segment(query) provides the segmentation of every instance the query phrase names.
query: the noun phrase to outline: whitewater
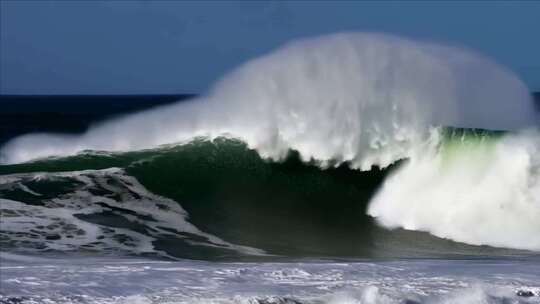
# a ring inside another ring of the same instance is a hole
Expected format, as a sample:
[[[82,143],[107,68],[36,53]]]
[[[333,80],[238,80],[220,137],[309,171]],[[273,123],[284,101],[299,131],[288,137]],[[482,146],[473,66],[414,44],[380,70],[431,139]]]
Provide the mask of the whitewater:
[[[201,261],[153,261],[145,260],[72,259],[67,261],[43,258],[0,255],[1,271],[10,278],[2,283],[5,290],[19,290],[19,297],[0,296],[0,303],[13,304],[19,303],[100,304],[175,304],[195,303],[240,304],[452,304],[540,304],[539,265],[518,261],[503,261],[497,264],[478,261],[457,260],[440,263],[434,260],[390,261],[377,262],[323,261],[276,263],[212,263]],[[65,284],[65,275],[69,275],[69,284]]]
[[[468,49],[374,33],[342,33],[292,42],[269,54],[248,62],[224,77],[206,94],[190,101],[161,107],[94,125],[83,135],[31,134],[15,138],[0,149],[1,161],[7,165],[51,157],[69,156],[85,151],[106,151],[121,152],[154,148],[172,144],[185,144],[200,138],[211,140],[221,137],[239,139],[265,159],[276,161],[284,160],[290,151],[296,151],[304,162],[312,162],[324,169],[345,163],[352,168],[366,171],[375,167],[384,168],[400,160],[407,160],[388,177],[370,203],[366,212],[384,227],[426,231],[436,236],[470,244],[540,251],[540,161],[539,157],[540,139],[537,129],[538,117],[528,90],[514,73],[486,58]],[[472,128],[511,131],[503,136],[474,141],[444,136],[444,127]]]

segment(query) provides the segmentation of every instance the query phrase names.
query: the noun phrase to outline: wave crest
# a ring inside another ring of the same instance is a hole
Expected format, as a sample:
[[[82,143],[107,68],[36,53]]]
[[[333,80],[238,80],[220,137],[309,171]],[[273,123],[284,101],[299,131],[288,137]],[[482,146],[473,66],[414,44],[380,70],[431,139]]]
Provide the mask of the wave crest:
[[[501,129],[517,128],[531,123],[534,110],[532,101],[526,88],[514,74],[478,54],[458,48],[405,39],[389,35],[370,33],[344,33],[293,42],[270,54],[246,63],[220,81],[209,94],[194,101],[160,108],[108,122],[90,129],[85,135],[72,137],[46,134],[24,136],[9,143],[1,150],[4,162],[13,163],[54,155],[70,155],[82,150],[107,150],[120,151],[150,148],[160,145],[188,141],[198,136],[216,137],[226,135],[243,140],[265,157],[280,160],[289,149],[297,150],[303,159],[320,161],[322,165],[348,161],[356,168],[369,169],[372,165],[386,166],[398,159],[409,157],[411,149],[432,136],[431,127],[443,125],[447,126]]]

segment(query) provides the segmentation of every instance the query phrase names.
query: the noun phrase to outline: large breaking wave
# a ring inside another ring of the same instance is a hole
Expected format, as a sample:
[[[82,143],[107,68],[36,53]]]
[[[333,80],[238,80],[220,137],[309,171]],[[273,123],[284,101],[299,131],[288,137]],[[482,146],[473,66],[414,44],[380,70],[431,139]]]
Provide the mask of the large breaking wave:
[[[163,107],[97,125],[81,136],[34,134],[14,139],[1,149],[3,163],[17,163],[45,157],[70,155],[86,150],[124,151],[154,148],[161,145],[188,142],[201,137],[212,139],[222,136],[241,140],[265,158],[281,161],[292,149],[305,161],[313,161],[323,168],[346,163],[353,169],[369,170],[374,166],[385,167],[402,159],[410,160],[387,180],[367,211],[385,226],[427,231],[438,236],[469,243],[526,249],[540,250],[540,225],[537,220],[540,213],[540,201],[537,152],[539,145],[538,134],[509,135],[492,146],[478,149],[461,145],[452,160],[441,161],[443,150],[447,151],[441,126],[503,130],[515,130],[534,127],[536,114],[529,91],[514,74],[493,62],[469,50],[375,33],[346,33],[293,42],[270,54],[246,63],[217,83],[208,94],[191,101]]]

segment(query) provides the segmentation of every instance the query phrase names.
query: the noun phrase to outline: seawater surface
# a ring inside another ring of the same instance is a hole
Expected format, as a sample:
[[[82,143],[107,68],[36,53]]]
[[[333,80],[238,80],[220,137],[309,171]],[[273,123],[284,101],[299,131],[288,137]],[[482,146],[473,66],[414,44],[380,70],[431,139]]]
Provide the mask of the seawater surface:
[[[213,303],[363,303],[367,304],[384,303],[540,303],[540,264],[537,260],[507,259],[465,259],[461,260],[427,259],[380,261],[298,261],[255,263],[238,262],[232,263],[196,261],[153,261],[137,259],[93,258],[53,259],[18,256],[4,254],[1,258],[1,276],[0,303]]]

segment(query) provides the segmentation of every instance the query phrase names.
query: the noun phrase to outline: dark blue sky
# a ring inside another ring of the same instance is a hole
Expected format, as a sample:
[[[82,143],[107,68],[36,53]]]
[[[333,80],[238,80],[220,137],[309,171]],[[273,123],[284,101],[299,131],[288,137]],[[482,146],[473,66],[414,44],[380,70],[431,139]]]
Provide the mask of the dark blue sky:
[[[253,2],[119,1],[18,1],[0,0],[0,94],[70,94],[201,93],[228,70],[248,59],[259,55],[297,37],[310,36],[341,31],[380,31],[467,46],[476,49],[517,72],[533,90],[540,90],[540,1],[518,2],[387,2]]]

